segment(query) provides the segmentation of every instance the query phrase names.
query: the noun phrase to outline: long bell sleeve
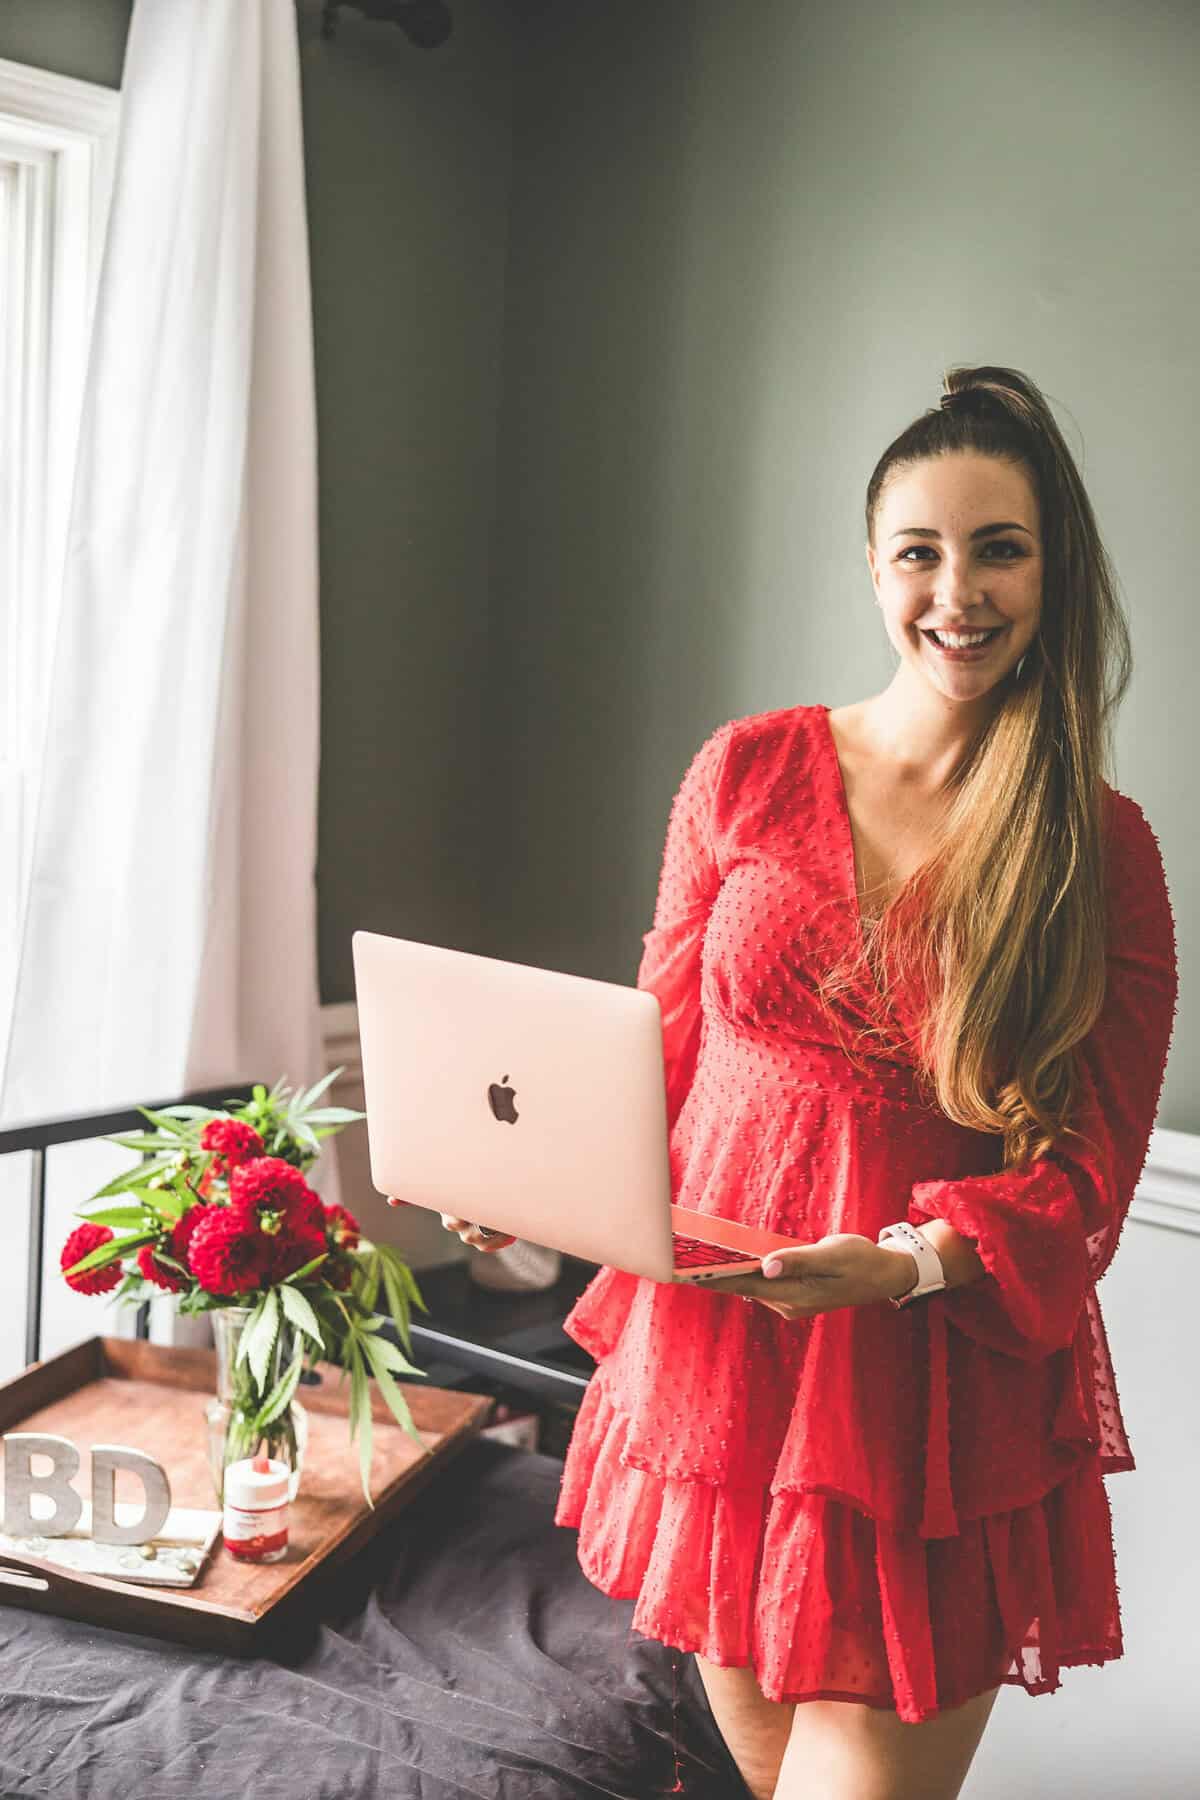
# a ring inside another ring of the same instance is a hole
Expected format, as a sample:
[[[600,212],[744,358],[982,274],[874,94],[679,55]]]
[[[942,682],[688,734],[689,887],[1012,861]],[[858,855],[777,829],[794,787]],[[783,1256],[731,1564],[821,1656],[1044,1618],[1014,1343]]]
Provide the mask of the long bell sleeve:
[[[671,803],[652,926],[645,934],[636,985],[657,995],[661,1009],[668,1126],[672,1130],[695,1075],[701,1039],[700,959],[708,917],[720,883],[713,833],[714,803],[732,727],[731,721],[718,727],[695,752]]]
[[[973,1282],[929,1297],[955,1326],[986,1346],[1025,1360],[1037,1360],[1071,1345],[1089,1293],[1108,1268],[1146,1159],[1161,1092],[1177,1000],[1175,928],[1158,840],[1138,804],[1112,790],[1113,826],[1110,844],[1106,994],[1101,1013],[1079,1048],[1077,1105],[1071,1119],[1091,1143],[1067,1137],[1024,1170],[915,1182],[907,1215],[912,1224],[942,1218],[972,1242],[987,1272]]]

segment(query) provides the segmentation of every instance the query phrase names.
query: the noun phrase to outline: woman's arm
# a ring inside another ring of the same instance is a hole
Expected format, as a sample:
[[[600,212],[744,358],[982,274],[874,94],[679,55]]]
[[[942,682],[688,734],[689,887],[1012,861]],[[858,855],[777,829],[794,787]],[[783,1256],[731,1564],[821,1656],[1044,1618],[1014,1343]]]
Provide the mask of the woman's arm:
[[[919,1228],[938,1253],[944,1271],[947,1290],[965,1286],[987,1274],[986,1266],[975,1251],[972,1241],[960,1233],[947,1221],[935,1218],[919,1220]],[[887,1298],[899,1298],[916,1287],[919,1277],[916,1259],[899,1245],[889,1243],[884,1246],[902,1267],[903,1275],[887,1283],[884,1291]]]
[[[1067,1138],[1023,1169],[914,1183],[908,1221],[931,1232],[948,1228],[951,1258],[959,1256],[954,1237],[970,1240],[986,1274],[944,1295],[930,1296],[957,1328],[991,1347],[1030,1361],[1070,1345],[1089,1292],[1111,1262],[1147,1154],[1159,1100],[1177,1001],[1176,937],[1161,855],[1153,830],[1135,802],[1116,794],[1110,847],[1108,951],[1105,1001],[1098,1019],[1078,1050],[1079,1091],[1071,1122],[1091,1141]]]

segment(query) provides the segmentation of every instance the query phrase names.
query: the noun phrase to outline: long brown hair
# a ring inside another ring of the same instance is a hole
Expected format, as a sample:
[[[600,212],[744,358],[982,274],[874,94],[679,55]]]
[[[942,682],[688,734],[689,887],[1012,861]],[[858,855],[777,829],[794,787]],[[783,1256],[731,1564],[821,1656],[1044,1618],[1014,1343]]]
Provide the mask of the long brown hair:
[[[914,979],[924,1004],[917,1032],[909,1040],[922,1082],[948,1116],[971,1128],[1002,1135],[1004,1167],[1026,1164],[1073,1130],[1068,1121],[1077,1092],[1074,1051],[1100,1013],[1105,991],[1105,783],[1113,767],[1111,725],[1132,673],[1130,640],[1115,577],[1078,469],[1040,390],[1014,368],[979,366],[947,370],[940,404],[923,412],[883,452],[868,483],[865,514],[871,545],[882,492],[890,476],[927,459],[966,450],[1004,459],[1026,470],[1039,507],[1044,577],[1039,631],[1019,664],[1004,679],[1004,695],[947,782],[948,810],[933,853],[889,901],[866,936],[867,961],[889,1011],[896,986]],[[862,972],[856,959],[827,969],[820,988],[829,1002]]]

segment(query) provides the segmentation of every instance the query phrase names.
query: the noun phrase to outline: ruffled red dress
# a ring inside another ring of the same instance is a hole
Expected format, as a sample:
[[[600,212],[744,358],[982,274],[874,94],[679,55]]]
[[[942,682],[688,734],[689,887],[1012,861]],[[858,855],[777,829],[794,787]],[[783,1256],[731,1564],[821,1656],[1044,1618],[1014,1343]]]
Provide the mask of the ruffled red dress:
[[[812,1241],[835,1231],[874,1237],[890,1220],[943,1218],[973,1241],[987,1274],[898,1310],[884,1301],[791,1320],[739,1297],[601,1268],[569,1312],[564,1329],[596,1359],[564,1461],[555,1523],[578,1529],[578,1561],[588,1580],[611,1597],[636,1599],[632,1630],[725,1666],[751,1666],[770,1700],[856,1700],[918,1722],[1002,1682],[1050,1693],[1064,1665],[1104,1663],[1123,1654],[1110,1510],[1102,1477],[1133,1468],[1097,1295],[1149,1150],[1177,1002],[1175,931],[1158,842],[1138,804],[1106,785],[1109,913],[1106,1002],[1081,1054],[1078,1124],[1096,1148],[1056,1149],[1021,1173],[1003,1171],[999,1137],[959,1126],[918,1092],[913,1064],[892,1051],[854,1066],[814,991],[815,972],[863,936],[845,788],[825,705],[804,705],[726,722],[700,746],[672,803],[654,919],[636,980],[661,1001],[673,1195],[680,1204]],[[881,991],[867,978],[842,1004],[849,1034],[881,1016]]]

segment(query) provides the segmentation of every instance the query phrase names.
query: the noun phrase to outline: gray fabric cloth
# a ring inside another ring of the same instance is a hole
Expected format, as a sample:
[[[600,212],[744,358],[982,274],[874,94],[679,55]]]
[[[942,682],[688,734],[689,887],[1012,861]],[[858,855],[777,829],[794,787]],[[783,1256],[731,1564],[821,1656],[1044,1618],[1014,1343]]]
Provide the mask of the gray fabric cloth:
[[[0,1605],[0,1794],[74,1800],[208,1800],[243,1794],[263,1800],[591,1800],[657,1800],[746,1800],[747,1791],[716,1727],[692,1658],[632,1632],[633,1601],[612,1601],[590,1585],[575,1562],[576,1532],[553,1524],[561,1461],[479,1438],[352,1562],[332,1574],[309,1611],[257,1657],[241,1659]]]

